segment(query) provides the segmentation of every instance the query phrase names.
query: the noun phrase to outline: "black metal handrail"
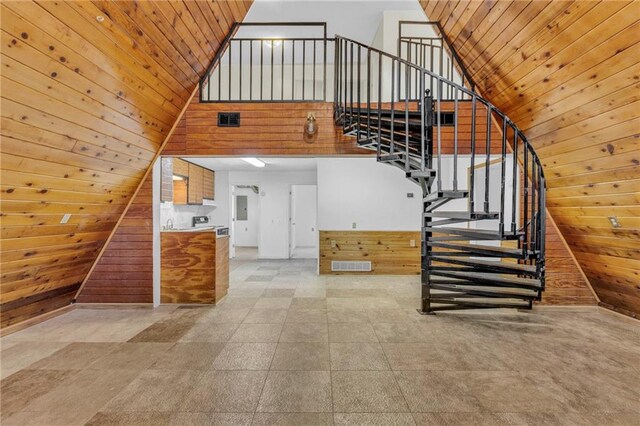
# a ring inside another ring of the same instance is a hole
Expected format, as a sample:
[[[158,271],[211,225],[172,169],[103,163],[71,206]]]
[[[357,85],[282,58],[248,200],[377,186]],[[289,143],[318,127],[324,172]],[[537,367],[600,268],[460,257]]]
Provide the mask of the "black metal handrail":
[[[435,186],[436,191],[459,191],[458,169],[462,158],[468,156],[470,179],[469,184],[468,213],[480,217],[492,217],[493,212],[497,214],[498,231],[501,235],[522,233],[520,240],[522,250],[536,254],[538,268],[544,268],[545,212],[545,195],[546,183],[541,161],[521,130],[502,111],[473,91],[434,72],[409,61],[347,38],[336,36],[335,57],[334,110],[336,121],[342,124],[344,132],[356,136],[361,144],[377,145],[378,155],[403,154],[405,172],[436,170]],[[499,162],[500,188],[491,187],[491,164]],[[443,146],[445,129],[442,112],[453,113],[453,123],[447,131],[447,146]],[[453,166],[444,168],[442,163],[446,154],[452,157]],[[482,170],[484,183],[477,188],[476,176]],[[421,96],[417,99],[411,96],[412,85]],[[433,223],[435,225],[455,223],[455,219]],[[451,181],[445,181],[445,168],[452,177]],[[432,90],[427,89],[430,80],[436,81]],[[508,192],[512,196],[509,201],[506,197]],[[499,205],[494,207],[496,196]]]
[[[200,102],[321,102],[327,100],[327,58],[329,46],[334,40],[327,37],[326,22],[252,22],[250,23],[235,23],[216,56],[200,81]],[[235,37],[241,27],[257,27],[319,27],[322,31],[322,37],[301,36],[297,37]]]

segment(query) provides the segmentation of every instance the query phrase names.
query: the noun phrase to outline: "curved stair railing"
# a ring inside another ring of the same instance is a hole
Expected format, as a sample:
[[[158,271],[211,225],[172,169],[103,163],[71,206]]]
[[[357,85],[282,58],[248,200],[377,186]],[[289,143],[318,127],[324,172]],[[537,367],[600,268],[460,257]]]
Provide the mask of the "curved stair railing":
[[[545,283],[545,180],[541,162],[524,135],[504,113],[476,93],[432,71],[390,54],[344,37],[335,36],[334,98],[335,118],[345,134],[356,137],[360,146],[376,151],[378,160],[399,167],[410,180],[421,186],[423,192],[422,257],[422,314],[440,310],[501,307],[530,309],[534,300],[540,300]]]

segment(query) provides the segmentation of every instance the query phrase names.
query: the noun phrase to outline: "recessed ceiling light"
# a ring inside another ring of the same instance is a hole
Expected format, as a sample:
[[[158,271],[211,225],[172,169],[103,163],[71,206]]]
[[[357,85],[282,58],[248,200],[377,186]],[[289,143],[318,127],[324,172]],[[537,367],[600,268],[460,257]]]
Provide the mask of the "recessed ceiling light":
[[[100,15],[96,16],[96,18],[97,22],[102,23],[104,20],[105,19],[104,16]]]
[[[265,167],[266,163],[256,158],[251,157],[249,158],[242,158],[242,160],[256,167],[261,168]]]

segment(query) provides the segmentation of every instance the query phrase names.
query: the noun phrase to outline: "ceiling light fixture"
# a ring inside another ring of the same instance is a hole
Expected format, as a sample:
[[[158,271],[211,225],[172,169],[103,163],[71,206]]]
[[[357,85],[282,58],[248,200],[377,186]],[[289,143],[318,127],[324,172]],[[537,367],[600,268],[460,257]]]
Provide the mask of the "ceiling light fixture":
[[[180,181],[185,179],[182,176],[174,175],[172,177],[173,182],[174,181]]]
[[[261,168],[265,167],[266,163],[256,158],[250,157],[246,158],[242,158],[242,160],[256,167]]]

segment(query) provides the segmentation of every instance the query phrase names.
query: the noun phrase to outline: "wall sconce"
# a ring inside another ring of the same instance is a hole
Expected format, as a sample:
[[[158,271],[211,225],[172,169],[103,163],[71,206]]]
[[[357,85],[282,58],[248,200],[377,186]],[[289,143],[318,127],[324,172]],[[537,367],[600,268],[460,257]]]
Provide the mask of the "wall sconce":
[[[317,135],[318,131],[318,127],[314,113],[309,112],[304,126],[304,132],[305,142],[312,143],[315,139]]]

